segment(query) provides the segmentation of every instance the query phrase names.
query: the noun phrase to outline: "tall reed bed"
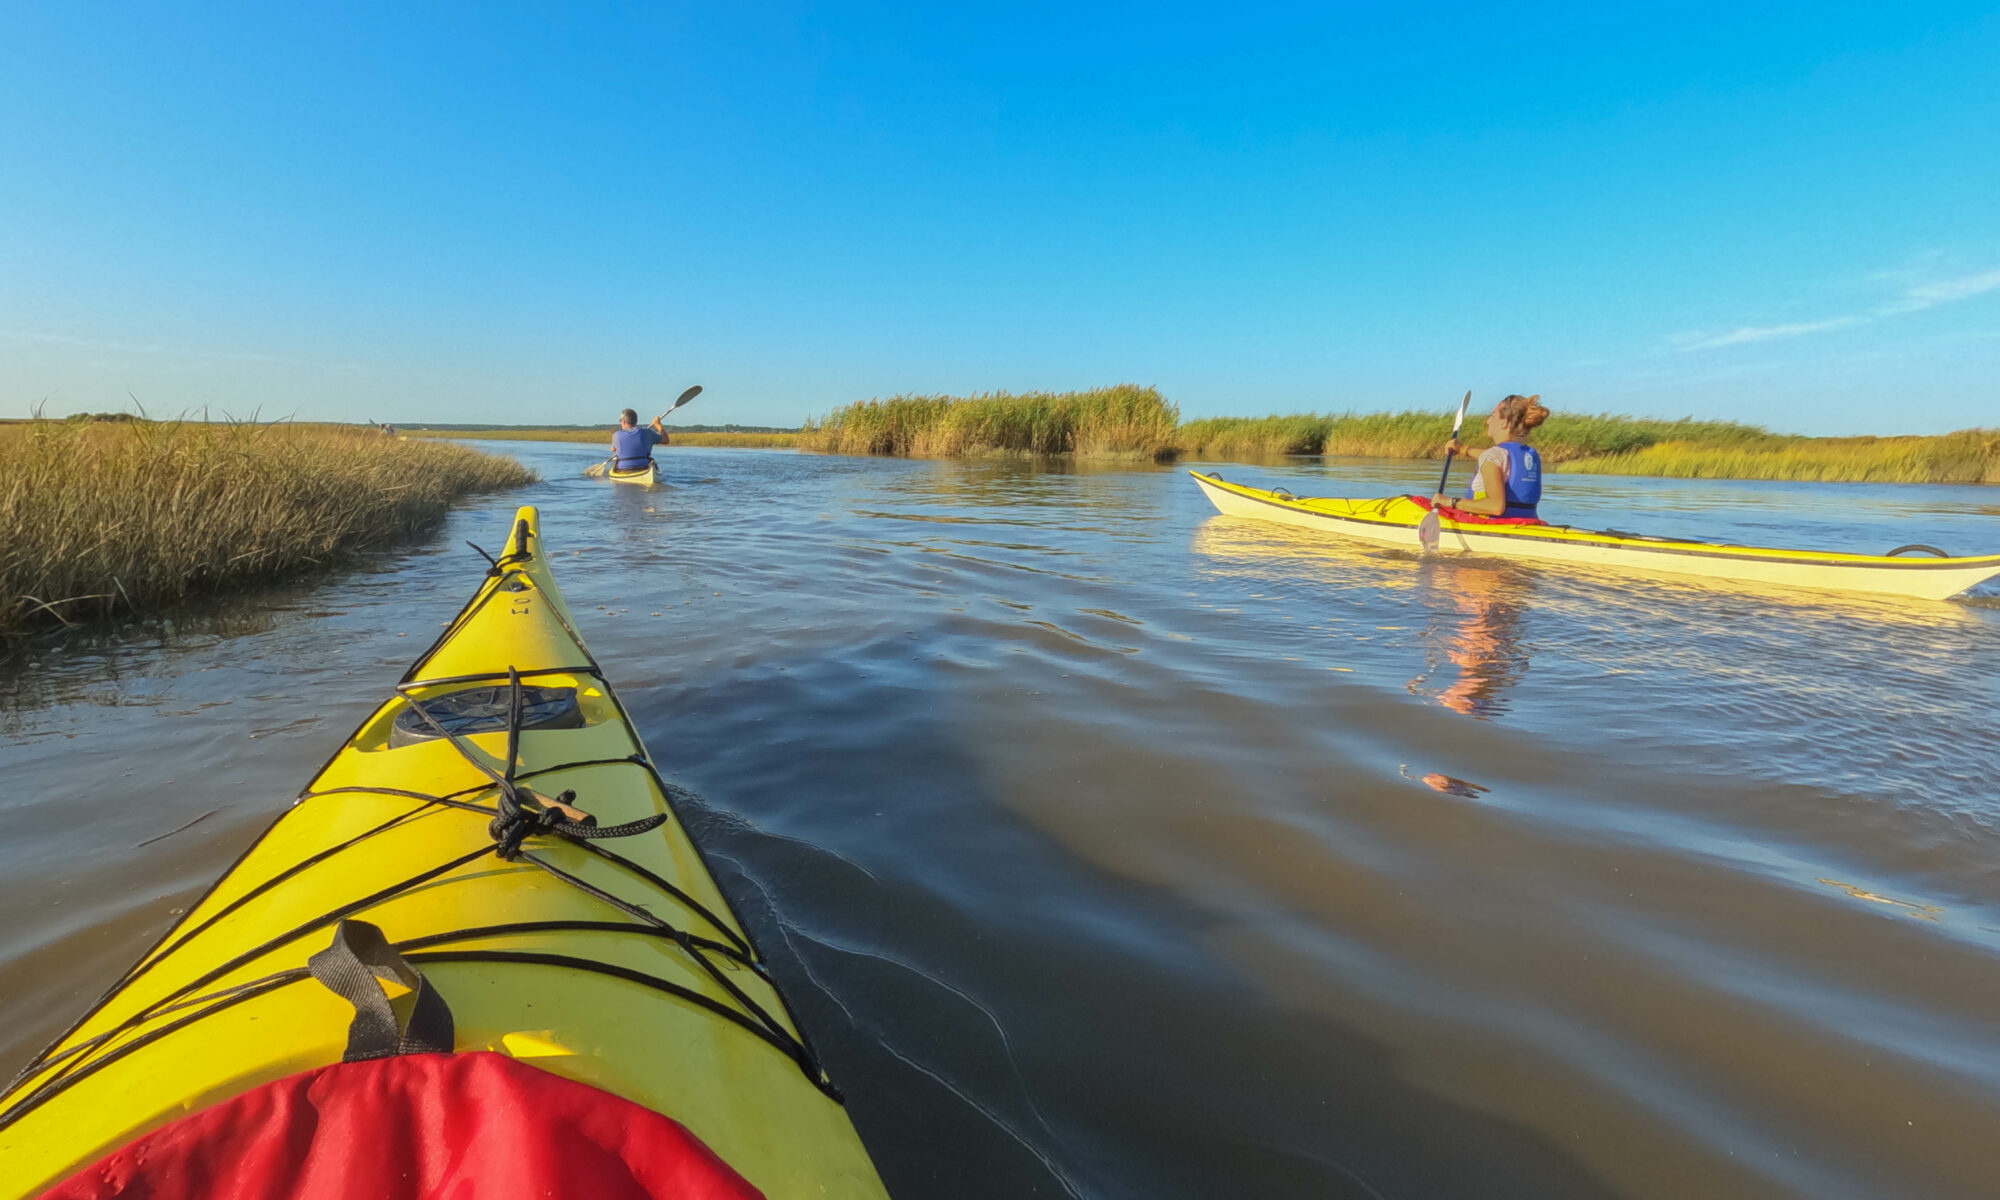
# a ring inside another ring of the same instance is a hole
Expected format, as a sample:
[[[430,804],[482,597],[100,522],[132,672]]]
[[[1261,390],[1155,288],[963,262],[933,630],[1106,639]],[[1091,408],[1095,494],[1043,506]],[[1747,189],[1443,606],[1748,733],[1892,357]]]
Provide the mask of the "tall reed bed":
[[[1872,482],[2000,483],[2000,429],[1972,429],[1931,437],[1775,438],[1743,444],[1701,443],[1677,440],[1656,442],[1641,449],[1566,462],[1563,471],[1674,477]]]
[[[1335,417],[1310,414],[1294,414],[1252,418],[1224,417],[1197,419],[1181,425],[1175,439],[1179,454],[1200,458],[1225,460],[1323,454]]]
[[[1449,432],[1449,420],[1434,411],[1408,411],[1391,413],[1276,415],[1258,418],[1213,418],[1191,421],[1180,427],[1176,440],[1182,455],[1202,458],[1265,457],[1295,454],[1405,458],[1441,458]],[[1534,442],[1551,463],[1625,453],[1670,440],[1695,446],[1776,444],[1787,440],[1756,427],[1732,422],[1663,421],[1604,414],[1555,414],[1535,433]],[[1478,422],[1485,414],[1469,412],[1462,440],[1470,450],[1489,445]]]
[[[354,427],[163,422],[87,423],[33,421],[0,427],[0,599],[0,632],[144,611],[199,593],[325,566],[358,549],[382,546],[435,527],[453,500],[463,495],[518,487],[535,478],[517,462],[456,446],[395,439]]]
[[[1172,457],[1179,411],[1154,388],[1125,384],[1080,392],[985,393],[967,397],[909,395],[852,403],[803,428],[800,444],[806,448],[836,453],[935,456],[988,453],[1085,456],[1148,459]]]

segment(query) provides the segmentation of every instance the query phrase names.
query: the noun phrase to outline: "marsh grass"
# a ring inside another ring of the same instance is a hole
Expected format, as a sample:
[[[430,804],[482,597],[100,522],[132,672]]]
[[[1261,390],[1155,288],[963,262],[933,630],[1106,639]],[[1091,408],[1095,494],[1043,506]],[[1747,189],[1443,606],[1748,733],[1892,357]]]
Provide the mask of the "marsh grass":
[[[779,448],[790,448],[800,445],[801,435],[796,432],[672,432],[670,428],[672,446]]]
[[[535,476],[516,462],[462,447],[386,438],[373,430],[352,427],[171,422],[84,423],[33,421],[0,426],[0,523],[9,533],[0,550],[0,632],[147,611],[198,594],[327,566],[356,550],[382,546],[434,528],[456,497],[524,485]]]
[[[1181,426],[1176,439],[1182,456],[1203,458],[1266,457],[1295,454],[1425,459],[1441,457],[1449,431],[1449,419],[1432,412],[1407,411],[1397,413],[1276,415],[1259,418],[1215,418],[1193,421]],[[1664,421],[1622,416],[1554,414],[1535,434],[1533,441],[1550,463],[1628,453],[1668,440],[1695,446],[1766,444],[1789,440],[1752,426],[1730,422]],[[1469,411],[1463,441],[1474,451],[1489,444]]]
[[[1443,454],[1449,416],[1433,411],[1305,414],[1208,418],[1178,423],[1178,410],[1152,387],[1121,386],[1069,393],[988,393],[965,397],[910,395],[847,404],[795,433],[674,433],[673,444],[801,448],[833,453],[920,456],[1049,455],[1166,461],[1178,458],[1256,462],[1292,454],[1437,460]],[[1968,430],[1932,437],[1868,438],[1808,438],[1732,421],[1670,420],[1558,412],[1536,431],[1533,441],[1551,467],[1564,471],[1683,477],[1902,482],[2000,482],[2000,430]],[[607,434],[593,430],[412,431],[418,436],[604,442]],[[1474,452],[1486,446],[1477,409],[1468,413],[1465,443]]]
[[[601,430],[512,428],[498,429],[459,429],[439,430],[399,428],[399,432],[413,440],[478,440],[595,443],[609,446],[609,432]]]
[[[1322,454],[1335,418],[1310,414],[1297,414],[1247,418],[1224,417],[1199,419],[1183,424],[1176,433],[1176,448],[1182,455],[1207,459],[1257,459],[1290,455]]]
[[[1638,449],[1565,462],[1562,471],[1673,477],[1865,482],[2000,483],[2000,429],[1989,428],[1925,437],[1774,438],[1740,444],[1663,440]]]
[[[932,456],[983,454],[1053,455],[1150,459],[1172,457],[1179,411],[1154,388],[1125,384],[1079,392],[987,393],[966,397],[908,395],[852,403],[802,428],[800,446],[833,453]]]
[[[405,430],[406,435],[414,439],[452,439],[586,443],[609,447],[610,429],[552,429],[514,428],[499,429]],[[758,432],[750,431],[681,431],[669,426],[670,446],[701,446],[775,448],[799,446],[801,435],[793,431]]]

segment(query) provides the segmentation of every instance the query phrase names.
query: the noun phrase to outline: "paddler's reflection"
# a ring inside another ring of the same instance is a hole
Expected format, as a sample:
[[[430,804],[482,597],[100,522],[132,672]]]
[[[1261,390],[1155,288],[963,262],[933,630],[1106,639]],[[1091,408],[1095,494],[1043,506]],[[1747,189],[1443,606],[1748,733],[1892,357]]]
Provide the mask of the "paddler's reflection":
[[[1486,720],[1506,710],[1504,695],[1526,672],[1530,661],[1522,645],[1520,629],[1534,587],[1534,572],[1509,565],[1472,561],[1428,564],[1421,587],[1433,616],[1422,636],[1426,661],[1424,672],[1408,684],[1412,694],[1433,696],[1444,708]],[[1448,678],[1439,682],[1433,677],[1448,671]]]

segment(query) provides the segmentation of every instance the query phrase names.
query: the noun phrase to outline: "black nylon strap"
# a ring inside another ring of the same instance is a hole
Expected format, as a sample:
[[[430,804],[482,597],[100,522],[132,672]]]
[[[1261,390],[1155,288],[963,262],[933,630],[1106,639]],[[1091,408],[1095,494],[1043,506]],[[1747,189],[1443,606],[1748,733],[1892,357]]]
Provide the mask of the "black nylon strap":
[[[451,1053],[454,1045],[454,1023],[448,1005],[427,979],[391,947],[380,928],[368,922],[343,919],[336,926],[332,945],[308,958],[308,968],[315,979],[354,1006],[356,1014],[350,1026],[344,1062],[356,1062],[414,1053]],[[401,1030],[386,993],[376,977],[395,981],[414,991],[409,1026]]]

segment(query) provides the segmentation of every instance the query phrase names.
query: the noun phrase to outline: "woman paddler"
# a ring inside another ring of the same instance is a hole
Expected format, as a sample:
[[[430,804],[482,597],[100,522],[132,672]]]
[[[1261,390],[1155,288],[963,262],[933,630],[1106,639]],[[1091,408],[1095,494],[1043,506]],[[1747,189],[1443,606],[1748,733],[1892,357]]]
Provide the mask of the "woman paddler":
[[[1530,433],[1547,419],[1551,411],[1539,403],[1539,395],[1508,395],[1486,419],[1486,433],[1495,444],[1480,453],[1472,480],[1461,497],[1448,497],[1439,491],[1432,502],[1464,513],[1509,518],[1536,518],[1541,489],[1542,464],[1538,452],[1525,441]],[[1446,448],[1456,455],[1464,450],[1455,436]]]
[[[618,430],[613,433],[611,441],[614,469],[621,472],[636,471],[651,463],[651,449],[655,444],[667,444],[669,439],[662,426],[662,418],[655,418],[648,427],[640,428],[636,411],[628,408],[621,412]]]

